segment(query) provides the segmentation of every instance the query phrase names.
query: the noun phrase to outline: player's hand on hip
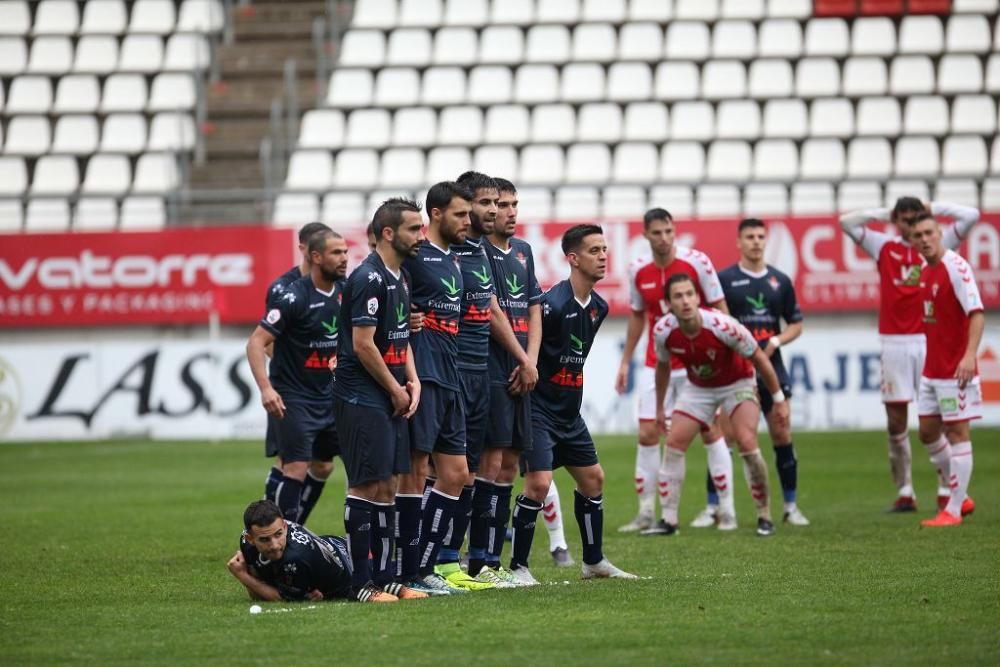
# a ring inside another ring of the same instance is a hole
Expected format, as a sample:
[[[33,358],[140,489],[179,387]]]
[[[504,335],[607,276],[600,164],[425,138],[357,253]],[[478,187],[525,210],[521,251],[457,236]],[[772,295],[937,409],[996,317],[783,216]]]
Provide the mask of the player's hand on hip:
[[[669,430],[667,419],[665,411],[662,406],[659,406],[656,411],[656,422],[658,430],[662,433],[667,434]]]
[[[286,409],[282,397],[272,388],[267,388],[261,392],[262,405],[268,413],[282,419]]]
[[[406,392],[408,396],[408,404],[403,416],[408,419],[414,414],[419,404],[421,392],[421,384],[418,379],[415,381],[408,381],[406,387]]]
[[[409,323],[410,323],[410,329],[412,333],[416,333],[422,330],[424,326],[424,313],[420,311],[416,310],[411,307],[411,311]]]
[[[615,391],[620,395],[624,395],[627,389],[629,376],[629,364],[627,359],[619,367],[616,375],[615,384]]]
[[[955,377],[958,381],[959,388],[964,389],[971,380],[975,377],[976,371],[976,360],[974,356],[964,356],[959,363],[955,373]]]
[[[410,402],[410,395],[408,389],[401,386],[392,392],[391,399],[393,411],[392,416],[395,417],[403,416],[408,410]]]

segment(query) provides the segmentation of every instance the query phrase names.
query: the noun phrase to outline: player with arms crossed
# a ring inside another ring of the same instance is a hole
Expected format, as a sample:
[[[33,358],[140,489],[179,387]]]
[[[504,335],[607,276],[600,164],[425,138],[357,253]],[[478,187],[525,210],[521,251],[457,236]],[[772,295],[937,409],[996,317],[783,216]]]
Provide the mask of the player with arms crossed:
[[[511,571],[526,583],[538,583],[527,568],[537,516],[549,489],[554,468],[564,466],[576,482],[574,509],[583,544],[582,576],[586,579],[598,577],[637,578],[613,565],[603,554],[603,473],[592,437],[581,415],[584,381],[584,365],[598,331],[608,312],[608,305],[594,290],[594,285],[606,275],[607,247],[601,227],[594,225],[577,225],[564,232],[561,247],[570,265],[570,278],[554,285],[542,298],[542,338],[538,366],[540,381],[531,396],[532,448],[523,455],[524,490],[517,498],[512,521],[514,533],[512,547]]]
[[[774,531],[769,508],[769,489],[767,467],[760,453],[756,432],[760,414],[753,368],[761,375],[773,402],[772,415],[779,423],[789,421],[789,409],[772,365],[749,331],[732,317],[719,312],[700,308],[700,300],[692,278],[686,274],[675,274],[668,279],[666,288],[671,312],[658,321],[653,332],[658,363],[655,370],[657,423],[663,432],[667,432],[667,419],[663,402],[672,379],[672,359],[677,358],[684,364],[688,381],[681,389],[675,404],[664,455],[666,478],[664,511],[668,525],[676,532],[678,524],[678,511],[685,475],[685,453],[695,435],[712,421],[720,408],[727,414],[743,461],[744,472],[757,512],[757,535],[770,536]],[[716,461],[709,459],[712,478],[723,478],[724,482],[718,485],[720,515],[734,515],[731,462],[727,470]]]
[[[676,273],[684,273],[691,276],[702,303],[727,312],[725,298],[712,262],[704,253],[676,244],[673,217],[663,208],[653,208],[646,212],[643,219],[645,237],[649,243],[651,255],[634,261],[629,267],[631,303],[632,310],[627,327],[626,339],[616,381],[616,389],[621,395],[626,391],[631,360],[644,329],[648,329],[645,364],[638,379],[639,401],[638,410],[639,432],[635,471],[635,487],[639,497],[639,512],[632,521],[619,528],[620,533],[640,531],[644,534],[671,534],[665,514],[655,524],[653,516],[658,486],[662,502],[665,471],[660,456],[661,435],[656,424],[654,373],[656,361],[652,331],[658,320],[668,312],[669,307],[664,297],[667,278]],[[709,460],[730,459],[729,450],[718,426],[703,431],[703,440]],[[668,417],[678,393],[685,382],[684,368],[675,360],[673,380],[666,402]],[[699,517],[706,526],[716,524],[716,514],[713,510],[707,518]]]
[[[973,513],[975,504],[967,494],[973,467],[970,421],[981,418],[982,393],[977,364],[977,353],[985,325],[984,307],[975,278],[969,265],[960,255],[944,246],[940,227],[932,215],[923,213],[911,223],[910,239],[927,263],[921,272],[920,283],[927,347],[927,354],[920,380],[918,406],[920,439],[931,454],[942,475],[949,481],[949,499],[935,518],[922,521],[924,527],[941,527],[961,525],[963,516]]]
[[[404,259],[416,255],[421,239],[422,220],[419,205],[407,199],[387,199],[375,212],[372,223],[377,239],[376,249],[348,278],[341,305],[346,319],[333,390],[333,404],[348,483],[344,520],[353,568],[352,580],[358,601],[378,601],[394,597],[423,597],[427,595],[395,583],[393,563],[395,530],[395,475],[409,471],[408,419],[416,412],[421,390],[409,344],[410,298],[408,280],[402,269]]]
[[[765,262],[766,228],[763,221],[753,218],[742,220],[738,227],[738,247],[741,255],[737,263],[719,273],[730,314],[749,330],[771,362],[786,400],[791,400],[791,379],[784,365],[780,348],[798,338],[802,332],[802,317],[797,301],[794,286],[788,276]],[[773,412],[774,404],[761,376],[757,376],[757,388],[762,411],[765,416],[775,453],[776,465],[784,499],[784,521],[792,525],[805,526],[810,523],[797,507],[797,465],[789,419],[778,419]],[[786,324],[785,330],[780,327],[782,319]]]
[[[952,218],[956,223],[943,229],[942,244],[946,249],[956,249],[978,219],[979,211],[973,208],[941,202],[930,203],[929,212],[923,201],[913,197],[899,198],[893,209],[877,208],[846,213],[840,219],[840,224],[845,233],[877,262],[880,280],[879,335],[881,346],[882,398],[887,415],[889,460],[893,479],[897,488],[897,497],[889,512],[913,512],[917,508],[911,473],[911,448],[908,430],[908,404],[916,399],[926,351],[921,312],[919,277],[923,263],[921,256],[910,242],[911,222],[924,212]],[[873,222],[892,222],[900,235],[895,236],[874,230],[867,225]],[[948,479],[941,478],[938,489],[938,507],[942,508],[950,493]]]
[[[339,451],[336,426],[330,407],[332,396],[331,363],[335,363],[341,324],[340,317],[343,282],[347,266],[347,245],[339,234],[327,229],[311,235],[307,248],[311,265],[309,275],[293,282],[284,289],[251,335],[245,349],[251,371],[261,393],[262,404],[273,421],[282,474],[273,492],[274,500],[288,519],[303,524],[315,505],[332,468],[332,459]],[[273,358],[268,370],[265,350],[273,345]]]

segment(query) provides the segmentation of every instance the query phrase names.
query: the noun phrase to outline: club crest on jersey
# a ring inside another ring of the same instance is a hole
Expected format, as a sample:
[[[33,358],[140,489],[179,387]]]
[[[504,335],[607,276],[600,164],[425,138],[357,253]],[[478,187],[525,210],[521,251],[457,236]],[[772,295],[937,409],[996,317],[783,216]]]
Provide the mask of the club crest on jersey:
[[[710,349],[706,351],[707,356],[713,361],[715,360],[716,356],[716,352],[714,349]]]
[[[931,286],[932,296],[936,298],[940,285],[936,283],[934,284]]]
[[[769,279],[769,283],[772,289],[777,292],[780,288],[780,284],[776,276],[772,275]]]
[[[375,296],[367,300],[367,310],[368,314],[373,315],[378,312],[379,304],[378,300]]]
[[[527,259],[523,252],[518,251],[515,256],[521,265],[525,268],[527,268]]]
[[[268,323],[273,325],[280,320],[281,315],[279,309],[271,309],[267,314],[265,319]]]
[[[596,308],[591,308],[590,313],[590,317],[592,324],[596,324],[598,317],[598,312]]]
[[[936,321],[934,317],[934,305],[933,301],[926,300],[922,303],[924,303],[924,323],[935,323]],[[936,285],[933,287],[937,287]]]

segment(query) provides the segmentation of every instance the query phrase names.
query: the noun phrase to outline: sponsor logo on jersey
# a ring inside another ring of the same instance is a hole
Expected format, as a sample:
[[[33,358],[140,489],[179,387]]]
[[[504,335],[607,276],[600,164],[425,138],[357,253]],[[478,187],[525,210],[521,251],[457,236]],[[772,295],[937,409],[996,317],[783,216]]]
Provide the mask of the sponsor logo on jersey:
[[[404,303],[400,303],[397,307],[395,312],[397,323],[396,328],[401,328],[407,325],[408,317],[406,311],[406,307]]]
[[[452,276],[449,280],[444,278],[440,278],[441,283],[443,284],[447,293],[446,297],[451,301],[458,301],[461,297],[461,290],[457,285],[457,276]]]
[[[369,271],[368,278],[369,282],[376,282],[382,284],[383,280],[381,275],[376,271]]]
[[[512,277],[505,279],[505,282],[512,298],[521,298],[524,294],[524,285],[519,283],[518,277],[515,273]]]
[[[328,339],[333,340],[337,339],[338,335],[338,327],[337,316],[331,316],[330,322],[320,322],[326,331],[325,337]]]
[[[643,283],[639,285],[640,290],[641,289],[654,289],[658,287],[658,283],[652,282],[654,283]]]
[[[475,277],[479,280],[481,289],[492,289],[492,283],[489,272],[486,266],[482,265],[480,270],[473,270],[472,272]]]
[[[482,323],[491,321],[492,313],[490,307],[486,307],[481,309],[474,304],[470,304],[469,309],[462,318],[467,322],[477,322]]]
[[[404,346],[398,349],[395,344],[391,344],[383,355],[383,360],[387,366],[396,366],[405,365],[407,358],[407,348]]]
[[[751,306],[755,315],[762,315],[767,313],[767,304],[763,292],[758,292],[757,297],[755,298],[751,296],[747,295],[746,300]]]
[[[570,340],[570,353],[577,355],[583,355],[584,342],[578,337],[571,333],[569,336]]]
[[[926,300],[923,302],[924,308],[924,323],[936,323],[936,320],[934,316],[934,305],[933,301]],[[937,285],[934,286],[936,289]]]
[[[711,364],[693,364],[691,367],[691,371],[698,377],[704,379],[710,378],[715,374]]]
[[[550,377],[549,381],[556,385],[565,387],[582,388],[584,380],[582,371],[578,372],[569,371],[564,367]]]
[[[331,354],[324,354],[319,351],[313,351],[311,355],[305,360],[304,367],[310,370],[329,370],[329,361],[337,355]]]

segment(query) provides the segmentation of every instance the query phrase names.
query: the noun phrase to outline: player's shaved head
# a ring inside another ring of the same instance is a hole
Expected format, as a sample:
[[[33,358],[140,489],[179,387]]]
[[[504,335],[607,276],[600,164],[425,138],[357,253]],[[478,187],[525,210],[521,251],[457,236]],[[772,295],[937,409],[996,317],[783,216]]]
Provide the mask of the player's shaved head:
[[[283,519],[283,515],[279,507],[273,501],[267,500],[258,500],[249,504],[245,510],[243,519],[245,529],[250,530],[252,526],[267,527],[274,523],[277,519]]]
[[[304,225],[298,232],[298,240],[300,244],[307,244],[311,237],[319,232],[326,231],[331,231],[331,228],[326,224],[319,222],[312,222]]]

